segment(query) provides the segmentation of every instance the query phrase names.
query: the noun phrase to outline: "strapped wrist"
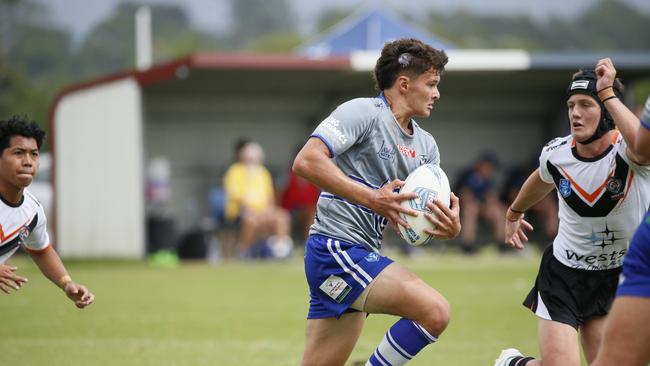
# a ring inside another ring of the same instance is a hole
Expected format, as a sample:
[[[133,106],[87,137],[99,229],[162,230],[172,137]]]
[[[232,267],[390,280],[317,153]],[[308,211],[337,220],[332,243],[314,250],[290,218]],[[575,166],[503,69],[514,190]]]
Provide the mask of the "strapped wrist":
[[[617,97],[614,92],[613,86],[608,86],[598,91],[598,96],[601,102],[604,102],[610,99],[617,98]]]
[[[67,284],[73,282],[70,276],[68,275],[63,275],[59,280],[59,287],[63,289],[64,289]]]
[[[506,220],[511,222],[515,222],[519,220],[525,213],[525,211],[522,211],[514,209],[510,206],[509,205],[506,215]]]
[[[513,212],[519,214],[523,214],[526,212],[524,211],[517,210],[512,208],[512,206],[509,206],[508,209]]]

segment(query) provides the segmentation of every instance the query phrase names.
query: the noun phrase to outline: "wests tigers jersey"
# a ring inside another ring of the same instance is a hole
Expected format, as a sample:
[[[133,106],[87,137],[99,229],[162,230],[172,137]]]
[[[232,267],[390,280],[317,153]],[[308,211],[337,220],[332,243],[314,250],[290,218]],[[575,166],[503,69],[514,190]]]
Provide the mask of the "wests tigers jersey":
[[[47,222],[43,208],[36,198],[25,189],[22,200],[18,205],[6,201],[0,195],[0,264],[5,263],[22,244],[27,250],[38,251],[46,249],[50,243],[49,236],[46,229]]]
[[[615,135],[609,148],[599,156],[592,158],[584,158],[577,155],[575,140],[570,136],[554,139],[544,147],[540,156],[540,177],[544,181],[555,185],[559,202],[559,216],[560,222],[558,234],[553,243],[553,254],[560,262],[569,267],[590,270],[601,270],[620,267],[632,236],[650,205],[650,166],[639,166],[629,159],[626,152],[627,146],[619,132],[615,130]]]

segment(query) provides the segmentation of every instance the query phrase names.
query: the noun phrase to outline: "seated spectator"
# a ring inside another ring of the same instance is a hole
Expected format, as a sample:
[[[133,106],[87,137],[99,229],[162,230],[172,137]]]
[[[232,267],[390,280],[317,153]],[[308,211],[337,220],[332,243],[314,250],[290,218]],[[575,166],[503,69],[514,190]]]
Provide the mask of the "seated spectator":
[[[299,176],[298,176],[290,168],[286,184],[282,193],[281,201],[280,205],[289,212],[294,220],[298,222],[301,230],[301,240],[307,240],[309,229],[314,220],[316,210],[316,206],[320,193],[319,188],[310,182]]]
[[[460,234],[461,248],[464,253],[471,254],[478,250],[477,235],[478,222],[481,217],[491,225],[494,242],[502,243],[504,239],[504,220],[506,207],[499,199],[494,186],[494,177],[498,162],[496,156],[491,153],[483,153],[471,167],[460,173],[453,191],[459,195],[461,220],[462,229]]]
[[[240,226],[239,241],[239,253],[244,256],[248,255],[256,242],[265,241],[273,253],[281,254],[288,255],[293,245],[290,234],[290,220],[287,211],[276,206],[271,175],[263,165],[264,153],[260,145],[254,142],[246,142],[241,148],[236,162],[231,165],[226,172],[223,180],[226,199],[225,214],[225,221],[232,223],[238,222]]]

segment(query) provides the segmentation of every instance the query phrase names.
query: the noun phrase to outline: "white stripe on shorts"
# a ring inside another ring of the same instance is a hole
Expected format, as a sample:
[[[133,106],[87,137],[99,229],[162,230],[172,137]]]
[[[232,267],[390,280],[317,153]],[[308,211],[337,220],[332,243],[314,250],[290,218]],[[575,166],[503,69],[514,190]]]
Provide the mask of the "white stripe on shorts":
[[[367,284],[345,265],[341,259],[332,247],[332,239],[328,238],[327,245],[329,251],[336,261],[344,271],[352,276],[363,288],[367,288]]]
[[[364,277],[367,282],[369,283],[373,281],[373,278],[366,273],[361,267],[354,263],[349,255],[345,252],[341,250],[340,243],[339,241],[335,241],[336,248],[339,253],[343,256],[351,267],[357,270],[360,275]]]
[[[535,314],[540,318],[547,320],[552,320],[547,308],[543,301],[539,292],[538,290],[537,297],[538,297],[537,302],[537,308],[536,306]]]

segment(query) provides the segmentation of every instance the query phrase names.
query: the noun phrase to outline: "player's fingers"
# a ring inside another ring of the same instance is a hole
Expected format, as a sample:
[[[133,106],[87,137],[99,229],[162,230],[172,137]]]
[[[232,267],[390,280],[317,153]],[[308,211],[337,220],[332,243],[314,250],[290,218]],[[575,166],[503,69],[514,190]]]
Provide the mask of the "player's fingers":
[[[455,194],[454,192],[450,192],[450,204],[452,208],[457,207],[459,203],[459,199]]]
[[[521,242],[523,243],[528,241],[528,238],[522,229],[518,232],[518,236]]]
[[[10,276],[5,277],[1,278],[1,282],[6,286],[9,288],[15,289],[16,291],[20,287],[18,283],[14,281],[12,277]]]
[[[85,295],[84,299],[82,299],[86,304],[90,304],[94,302],[95,298],[94,294],[90,292],[89,292]]]
[[[398,202],[402,202],[402,201],[414,199],[419,197],[417,193],[413,192],[403,192],[405,193],[400,193],[395,196],[395,201]]]
[[[415,217],[419,215],[418,211],[408,207],[405,207],[395,202],[392,206],[394,210],[398,211],[396,212],[407,214],[407,215]]]
[[[9,278],[15,282],[20,286],[24,283],[28,282],[27,278],[17,275],[12,275],[7,277]]]
[[[405,182],[401,180],[397,179],[396,179],[387,184],[388,188],[392,190],[400,188],[404,185]]]
[[[442,223],[446,226],[450,226],[453,222],[453,221],[450,217],[452,214],[449,209],[444,206],[439,200],[435,200],[436,204],[435,205],[431,204],[429,208],[431,209],[433,215]]]
[[[77,288],[76,295],[79,299],[83,299],[86,295],[88,292],[88,290],[82,285],[77,285],[76,288]]]
[[[521,247],[521,243],[518,236],[516,235],[512,237],[512,243],[515,248],[517,248]]]
[[[532,231],[534,230],[533,226],[528,222],[527,221],[522,219],[521,222],[521,226],[522,226],[526,229]]]
[[[400,215],[396,215],[392,216],[392,221],[396,222],[397,224],[406,228],[411,228],[411,227],[406,220],[406,219],[404,216]]]
[[[10,294],[10,287],[3,283],[0,283],[0,290],[1,290],[6,293],[9,294]]]
[[[433,200],[427,204],[427,207],[432,210],[437,209],[439,212],[444,213],[445,216],[450,216],[452,215],[452,211],[441,201],[437,199]]]

